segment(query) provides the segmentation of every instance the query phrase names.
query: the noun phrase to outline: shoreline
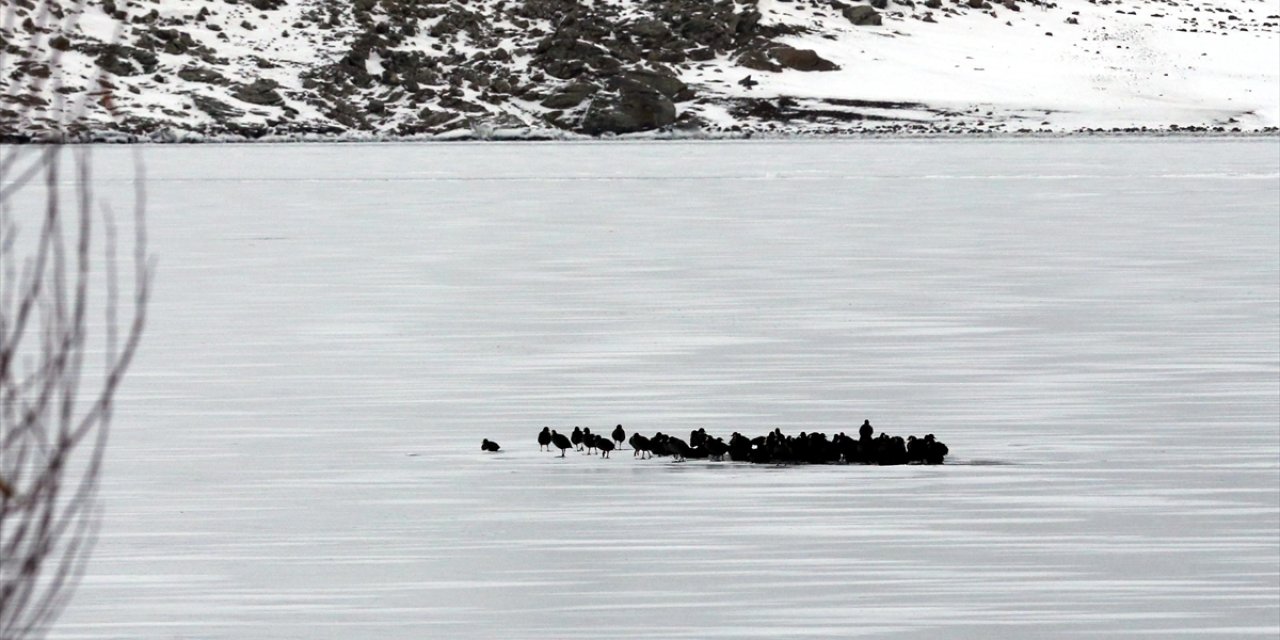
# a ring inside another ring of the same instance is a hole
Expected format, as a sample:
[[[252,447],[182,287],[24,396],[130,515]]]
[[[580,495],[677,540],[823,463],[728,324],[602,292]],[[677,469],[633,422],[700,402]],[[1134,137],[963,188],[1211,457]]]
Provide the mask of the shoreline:
[[[57,144],[77,145],[92,144],[145,144],[168,145],[231,144],[285,144],[474,143],[535,143],[558,142],[584,143],[789,141],[929,140],[944,141],[1013,140],[1130,139],[1280,139],[1280,126],[1253,130],[1224,130],[1220,127],[1177,127],[1164,129],[1138,128],[1014,131],[854,131],[834,133],[778,132],[649,132],[621,135],[595,136],[563,131],[511,129],[485,133],[459,130],[445,133],[402,136],[352,133],[340,134],[276,134],[257,136],[226,134],[212,135],[166,130],[147,135],[107,132],[70,136],[44,137],[28,135],[0,134],[0,145],[19,146]]]

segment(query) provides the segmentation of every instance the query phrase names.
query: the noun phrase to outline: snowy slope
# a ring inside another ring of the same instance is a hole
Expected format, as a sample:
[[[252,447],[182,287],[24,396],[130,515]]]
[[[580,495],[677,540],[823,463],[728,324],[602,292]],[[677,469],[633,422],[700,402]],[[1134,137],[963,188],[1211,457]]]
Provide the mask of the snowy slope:
[[[11,4],[0,26],[0,132],[9,136],[124,133],[160,139],[307,134],[350,137],[616,134],[666,132],[682,134],[899,132],[943,133],[1157,129],[1271,130],[1280,124],[1280,1],[1011,0],[993,5],[983,0],[873,0],[872,5],[834,0],[691,1],[445,0],[430,3],[405,0],[230,0],[222,2],[107,0],[49,0],[37,5]]]

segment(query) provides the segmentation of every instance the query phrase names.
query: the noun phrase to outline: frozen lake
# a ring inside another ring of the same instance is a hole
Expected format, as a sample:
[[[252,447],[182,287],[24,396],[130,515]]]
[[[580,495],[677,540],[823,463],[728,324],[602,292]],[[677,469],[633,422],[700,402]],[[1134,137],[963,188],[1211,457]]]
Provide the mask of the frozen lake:
[[[90,571],[53,637],[64,639],[785,638],[1267,637],[1280,635],[1280,145],[1274,140],[883,141],[686,143],[174,146],[148,148],[151,240],[159,265],[147,336],[120,398],[104,488],[106,516]],[[557,454],[539,452],[534,437],[542,425],[675,432],[854,431],[864,418],[894,435],[936,433],[953,451],[945,467],[770,467]],[[102,194],[126,203],[129,150],[103,147],[97,155]],[[478,451],[485,436],[504,445],[496,456]]]

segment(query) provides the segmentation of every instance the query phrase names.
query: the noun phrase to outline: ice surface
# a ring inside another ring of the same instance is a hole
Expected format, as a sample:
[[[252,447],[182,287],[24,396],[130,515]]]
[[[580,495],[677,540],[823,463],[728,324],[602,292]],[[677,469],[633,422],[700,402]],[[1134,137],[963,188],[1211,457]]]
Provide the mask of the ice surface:
[[[1280,632],[1280,151],[1275,140],[1056,140],[1052,141],[171,146],[148,148],[151,244],[160,261],[147,337],[120,399],[104,489],[106,517],[90,570],[54,638],[420,638],[1273,637]],[[864,417],[893,434],[935,432],[953,452],[945,467],[755,467],[738,465],[540,453],[533,437],[542,426],[677,432],[853,431]],[[98,150],[102,196],[127,202],[128,149]],[[499,455],[479,452],[484,437],[503,444]]]

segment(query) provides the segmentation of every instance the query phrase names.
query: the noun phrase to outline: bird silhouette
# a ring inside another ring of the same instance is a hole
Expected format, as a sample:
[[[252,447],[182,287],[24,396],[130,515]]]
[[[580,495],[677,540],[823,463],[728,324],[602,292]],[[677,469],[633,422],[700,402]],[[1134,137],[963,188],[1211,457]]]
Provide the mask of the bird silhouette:
[[[551,442],[551,433],[550,428],[544,426],[543,430],[538,435],[537,439],[541,450],[545,448],[549,451]]]
[[[551,436],[552,444],[561,450],[561,458],[565,457],[565,451],[569,448],[573,448],[573,444],[568,437],[558,433],[554,430],[551,430]]]
[[[621,424],[618,424],[612,432],[612,440],[616,442],[618,447],[621,447],[622,443],[626,440],[626,434]]]
[[[575,449],[582,443],[583,437],[583,433],[580,427],[575,426],[573,431],[571,435],[571,442]]]
[[[686,442],[676,437],[668,437],[666,443],[667,449],[677,462],[685,460],[692,450]]]
[[[635,432],[631,437],[629,441],[633,449],[633,457],[639,456],[644,457],[652,457],[652,453],[650,449],[651,444],[649,438]],[[648,453],[648,456],[643,455]]]
[[[615,449],[614,443],[610,440],[601,436],[597,438],[596,447],[600,450],[602,458],[610,458],[610,452]]]
[[[750,89],[759,84],[758,81],[753,80],[751,75],[748,75],[738,81],[738,84],[748,89]]]
[[[495,452],[499,451],[500,447],[497,442],[493,442],[487,439],[483,439],[481,449],[488,452]]]

